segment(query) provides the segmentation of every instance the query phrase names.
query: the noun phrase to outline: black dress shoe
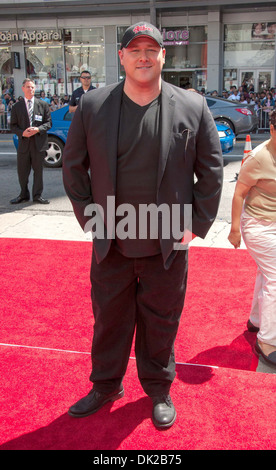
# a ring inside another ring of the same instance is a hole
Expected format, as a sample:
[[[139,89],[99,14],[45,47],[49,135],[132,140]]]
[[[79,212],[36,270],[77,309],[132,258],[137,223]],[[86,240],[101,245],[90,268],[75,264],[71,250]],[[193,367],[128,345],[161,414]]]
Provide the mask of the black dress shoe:
[[[153,404],[152,419],[153,423],[157,428],[164,429],[171,427],[175,421],[176,417],[176,411],[171,399],[170,395],[164,395],[157,397],[152,397]]]
[[[254,326],[250,320],[248,320],[247,323],[247,328],[249,332],[257,332],[259,331],[259,327]]]
[[[23,198],[20,196],[19,196],[14,199],[10,200],[10,203],[13,204],[18,204],[20,203],[29,201],[29,198]]]
[[[49,204],[50,202],[48,200],[41,197],[37,198],[32,201],[35,203],[45,204]]]
[[[81,399],[69,408],[68,414],[73,417],[82,418],[80,417],[85,417],[97,412],[100,408],[110,401],[112,402],[118,400],[124,396],[124,391],[123,386],[120,390],[109,394],[100,393],[92,389],[89,394]]]
[[[265,361],[272,365],[276,366],[276,351],[273,352],[267,355],[265,355],[260,346],[257,340],[255,346],[255,351],[262,356]]]

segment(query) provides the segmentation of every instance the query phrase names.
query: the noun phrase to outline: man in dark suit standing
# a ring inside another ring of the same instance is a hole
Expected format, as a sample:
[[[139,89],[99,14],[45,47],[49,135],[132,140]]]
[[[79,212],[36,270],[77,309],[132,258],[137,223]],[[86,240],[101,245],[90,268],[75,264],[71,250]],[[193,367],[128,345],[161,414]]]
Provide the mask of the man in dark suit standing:
[[[142,22],[128,28],[123,37],[119,54],[126,76],[123,82],[99,89],[82,97],[70,128],[63,163],[64,184],[79,223],[85,231],[93,229],[93,252],[91,270],[92,302],[95,322],[92,346],[92,372],[90,377],[93,387],[90,393],[70,407],[69,414],[74,417],[82,417],[97,412],[105,403],[122,398],[124,391],[122,384],[128,361],[135,329],[135,353],[139,380],[145,392],[153,400],[152,421],[158,429],[169,428],[176,420],[176,411],[170,396],[170,388],[175,376],[174,344],[184,303],[188,264],[188,235],[205,237],[217,214],[222,187],[223,163],[218,133],[204,96],[172,86],[161,79],[161,73],[165,58],[162,36],[157,28],[148,23]],[[144,215],[145,208],[153,211],[152,225],[148,226]],[[181,243],[184,236],[185,246]]]
[[[11,131],[15,133],[18,137],[17,163],[17,167],[19,182],[21,189],[20,195],[9,202],[12,204],[18,204],[30,200],[30,193],[28,187],[29,176],[32,168],[33,170],[33,180],[32,197],[34,202],[42,204],[49,204],[49,201],[42,197],[43,185],[43,166],[45,154],[48,148],[48,139],[47,132],[52,126],[51,116],[49,106],[46,102],[35,98],[35,85],[33,81],[27,78],[23,82],[22,88],[24,95],[24,99],[14,104],[11,110]]]

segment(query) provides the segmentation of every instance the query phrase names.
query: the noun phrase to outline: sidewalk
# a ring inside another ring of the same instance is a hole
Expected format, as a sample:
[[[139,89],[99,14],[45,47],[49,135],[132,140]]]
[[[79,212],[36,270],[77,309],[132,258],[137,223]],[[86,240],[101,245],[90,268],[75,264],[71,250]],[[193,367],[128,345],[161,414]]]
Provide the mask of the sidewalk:
[[[247,134],[248,135],[250,135],[252,141],[258,141],[262,142],[270,138],[270,133],[268,132],[259,132],[261,133],[257,133],[239,134],[236,138],[236,140],[239,141],[245,142]]]
[[[92,241],[91,233],[84,233],[78,223],[74,215],[56,215],[34,214],[18,211],[14,211],[16,212],[0,214],[0,238],[17,238],[50,239],[74,241]],[[191,242],[190,246],[196,246],[222,248],[233,248],[227,239],[230,229],[230,224],[224,221],[215,221],[205,239],[196,238]],[[244,243],[242,243],[241,249],[245,249]]]

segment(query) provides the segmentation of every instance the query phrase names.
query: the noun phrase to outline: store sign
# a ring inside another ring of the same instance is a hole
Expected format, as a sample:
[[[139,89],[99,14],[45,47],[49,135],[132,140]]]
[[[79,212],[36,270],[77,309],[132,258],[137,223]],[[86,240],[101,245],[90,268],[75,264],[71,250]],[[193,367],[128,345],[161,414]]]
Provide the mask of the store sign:
[[[162,32],[163,39],[165,47],[167,45],[185,45],[189,44],[189,30],[186,29],[182,30],[171,30],[167,31],[166,29],[163,29]]]
[[[57,41],[61,41],[62,37],[61,31],[32,31],[22,30],[21,33],[13,32],[0,32],[0,42],[24,41],[25,43],[32,42]]]

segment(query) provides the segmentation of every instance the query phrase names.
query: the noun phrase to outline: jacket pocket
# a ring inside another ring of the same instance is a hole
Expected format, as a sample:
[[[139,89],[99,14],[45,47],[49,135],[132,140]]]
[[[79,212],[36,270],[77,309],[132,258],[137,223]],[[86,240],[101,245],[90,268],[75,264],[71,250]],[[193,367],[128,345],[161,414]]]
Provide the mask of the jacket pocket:
[[[182,147],[182,149],[186,152],[190,136],[191,132],[191,130],[187,128],[186,128],[182,131],[174,134],[175,141],[177,145]]]

